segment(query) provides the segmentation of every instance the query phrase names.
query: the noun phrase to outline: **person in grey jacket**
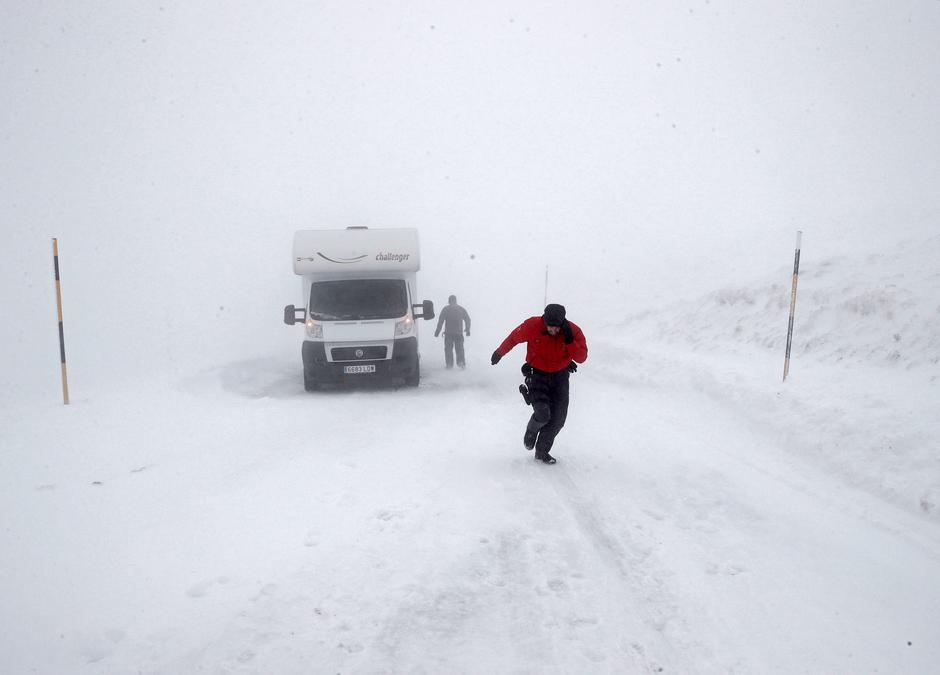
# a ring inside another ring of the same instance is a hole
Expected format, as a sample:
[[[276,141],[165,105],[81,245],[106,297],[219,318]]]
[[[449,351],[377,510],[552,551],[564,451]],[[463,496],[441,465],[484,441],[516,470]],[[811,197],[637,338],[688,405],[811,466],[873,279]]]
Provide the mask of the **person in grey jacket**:
[[[466,310],[457,303],[456,295],[449,295],[448,304],[440,313],[436,330],[434,336],[439,337],[443,325],[444,329],[444,340],[445,362],[446,368],[451,369],[454,364],[454,352],[456,349],[456,358],[457,364],[461,369],[465,368],[464,331],[466,336],[470,336],[470,317]]]

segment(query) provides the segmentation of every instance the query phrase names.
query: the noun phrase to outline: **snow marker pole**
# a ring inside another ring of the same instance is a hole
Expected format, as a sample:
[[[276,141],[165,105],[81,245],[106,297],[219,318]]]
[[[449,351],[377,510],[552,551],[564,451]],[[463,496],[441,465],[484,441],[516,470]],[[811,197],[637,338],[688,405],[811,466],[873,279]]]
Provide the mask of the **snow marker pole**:
[[[543,307],[547,305],[547,299],[548,279],[549,269],[547,264],[545,270],[544,294]]]
[[[785,361],[783,375],[783,382],[785,382],[788,374],[790,358],[792,337],[797,289],[799,266],[802,230],[797,232],[795,254],[792,281],[791,300],[789,314],[789,319],[786,346]]]
[[[57,238],[52,238],[54,264],[56,297],[58,317],[58,326],[60,349],[61,372],[63,396],[63,403],[68,406],[69,402],[66,361],[64,341],[63,319],[58,256]]]

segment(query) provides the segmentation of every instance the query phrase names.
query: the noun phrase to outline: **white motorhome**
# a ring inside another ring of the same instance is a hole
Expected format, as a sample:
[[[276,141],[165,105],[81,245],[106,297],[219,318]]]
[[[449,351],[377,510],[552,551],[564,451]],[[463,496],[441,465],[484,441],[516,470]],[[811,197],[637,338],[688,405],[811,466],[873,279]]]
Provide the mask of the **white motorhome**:
[[[401,381],[410,386],[417,386],[420,378],[417,319],[434,319],[433,303],[429,299],[417,304],[416,274],[421,267],[417,230],[412,228],[384,229],[350,227],[343,230],[304,230],[295,232],[293,244],[293,270],[301,276],[304,302],[303,307],[285,306],[284,322],[289,325],[303,322],[305,331],[302,353],[305,389],[310,392],[325,384],[341,384],[374,379]]]

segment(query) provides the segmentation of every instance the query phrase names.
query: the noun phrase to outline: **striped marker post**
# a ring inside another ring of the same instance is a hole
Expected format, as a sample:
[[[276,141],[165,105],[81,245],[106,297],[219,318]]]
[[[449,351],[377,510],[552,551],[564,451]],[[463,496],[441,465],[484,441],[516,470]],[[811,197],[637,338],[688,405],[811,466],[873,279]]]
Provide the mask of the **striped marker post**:
[[[785,361],[783,375],[783,382],[785,382],[788,374],[790,358],[793,327],[797,290],[800,255],[802,230],[797,232],[793,273],[792,278],[791,300],[789,314],[789,320],[786,346]]]
[[[544,298],[543,307],[547,305],[547,291],[548,287],[549,269],[548,265],[546,265],[545,268],[544,292]]]
[[[56,297],[57,304],[61,370],[63,397],[63,404],[69,405],[66,360],[64,342],[64,336],[63,319],[58,256],[57,238],[52,238],[54,264]]]

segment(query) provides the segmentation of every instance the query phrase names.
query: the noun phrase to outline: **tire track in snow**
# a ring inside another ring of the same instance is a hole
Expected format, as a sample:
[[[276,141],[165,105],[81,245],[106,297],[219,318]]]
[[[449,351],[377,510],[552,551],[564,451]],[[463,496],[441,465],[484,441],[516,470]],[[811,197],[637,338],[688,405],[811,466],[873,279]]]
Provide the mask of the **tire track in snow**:
[[[605,524],[606,519],[596,505],[575,482],[567,470],[558,465],[552,468],[551,484],[578,525],[583,536],[592,546],[608,570],[608,589],[618,595],[620,590],[633,601],[624,603],[628,611],[634,611],[640,615],[642,627],[647,628],[642,637],[634,637],[629,641],[632,654],[649,673],[678,672],[672,656],[677,651],[665,634],[666,627],[676,614],[676,604],[665,588],[662,569],[649,569],[654,563],[652,550],[628,539],[624,541],[614,536]]]

